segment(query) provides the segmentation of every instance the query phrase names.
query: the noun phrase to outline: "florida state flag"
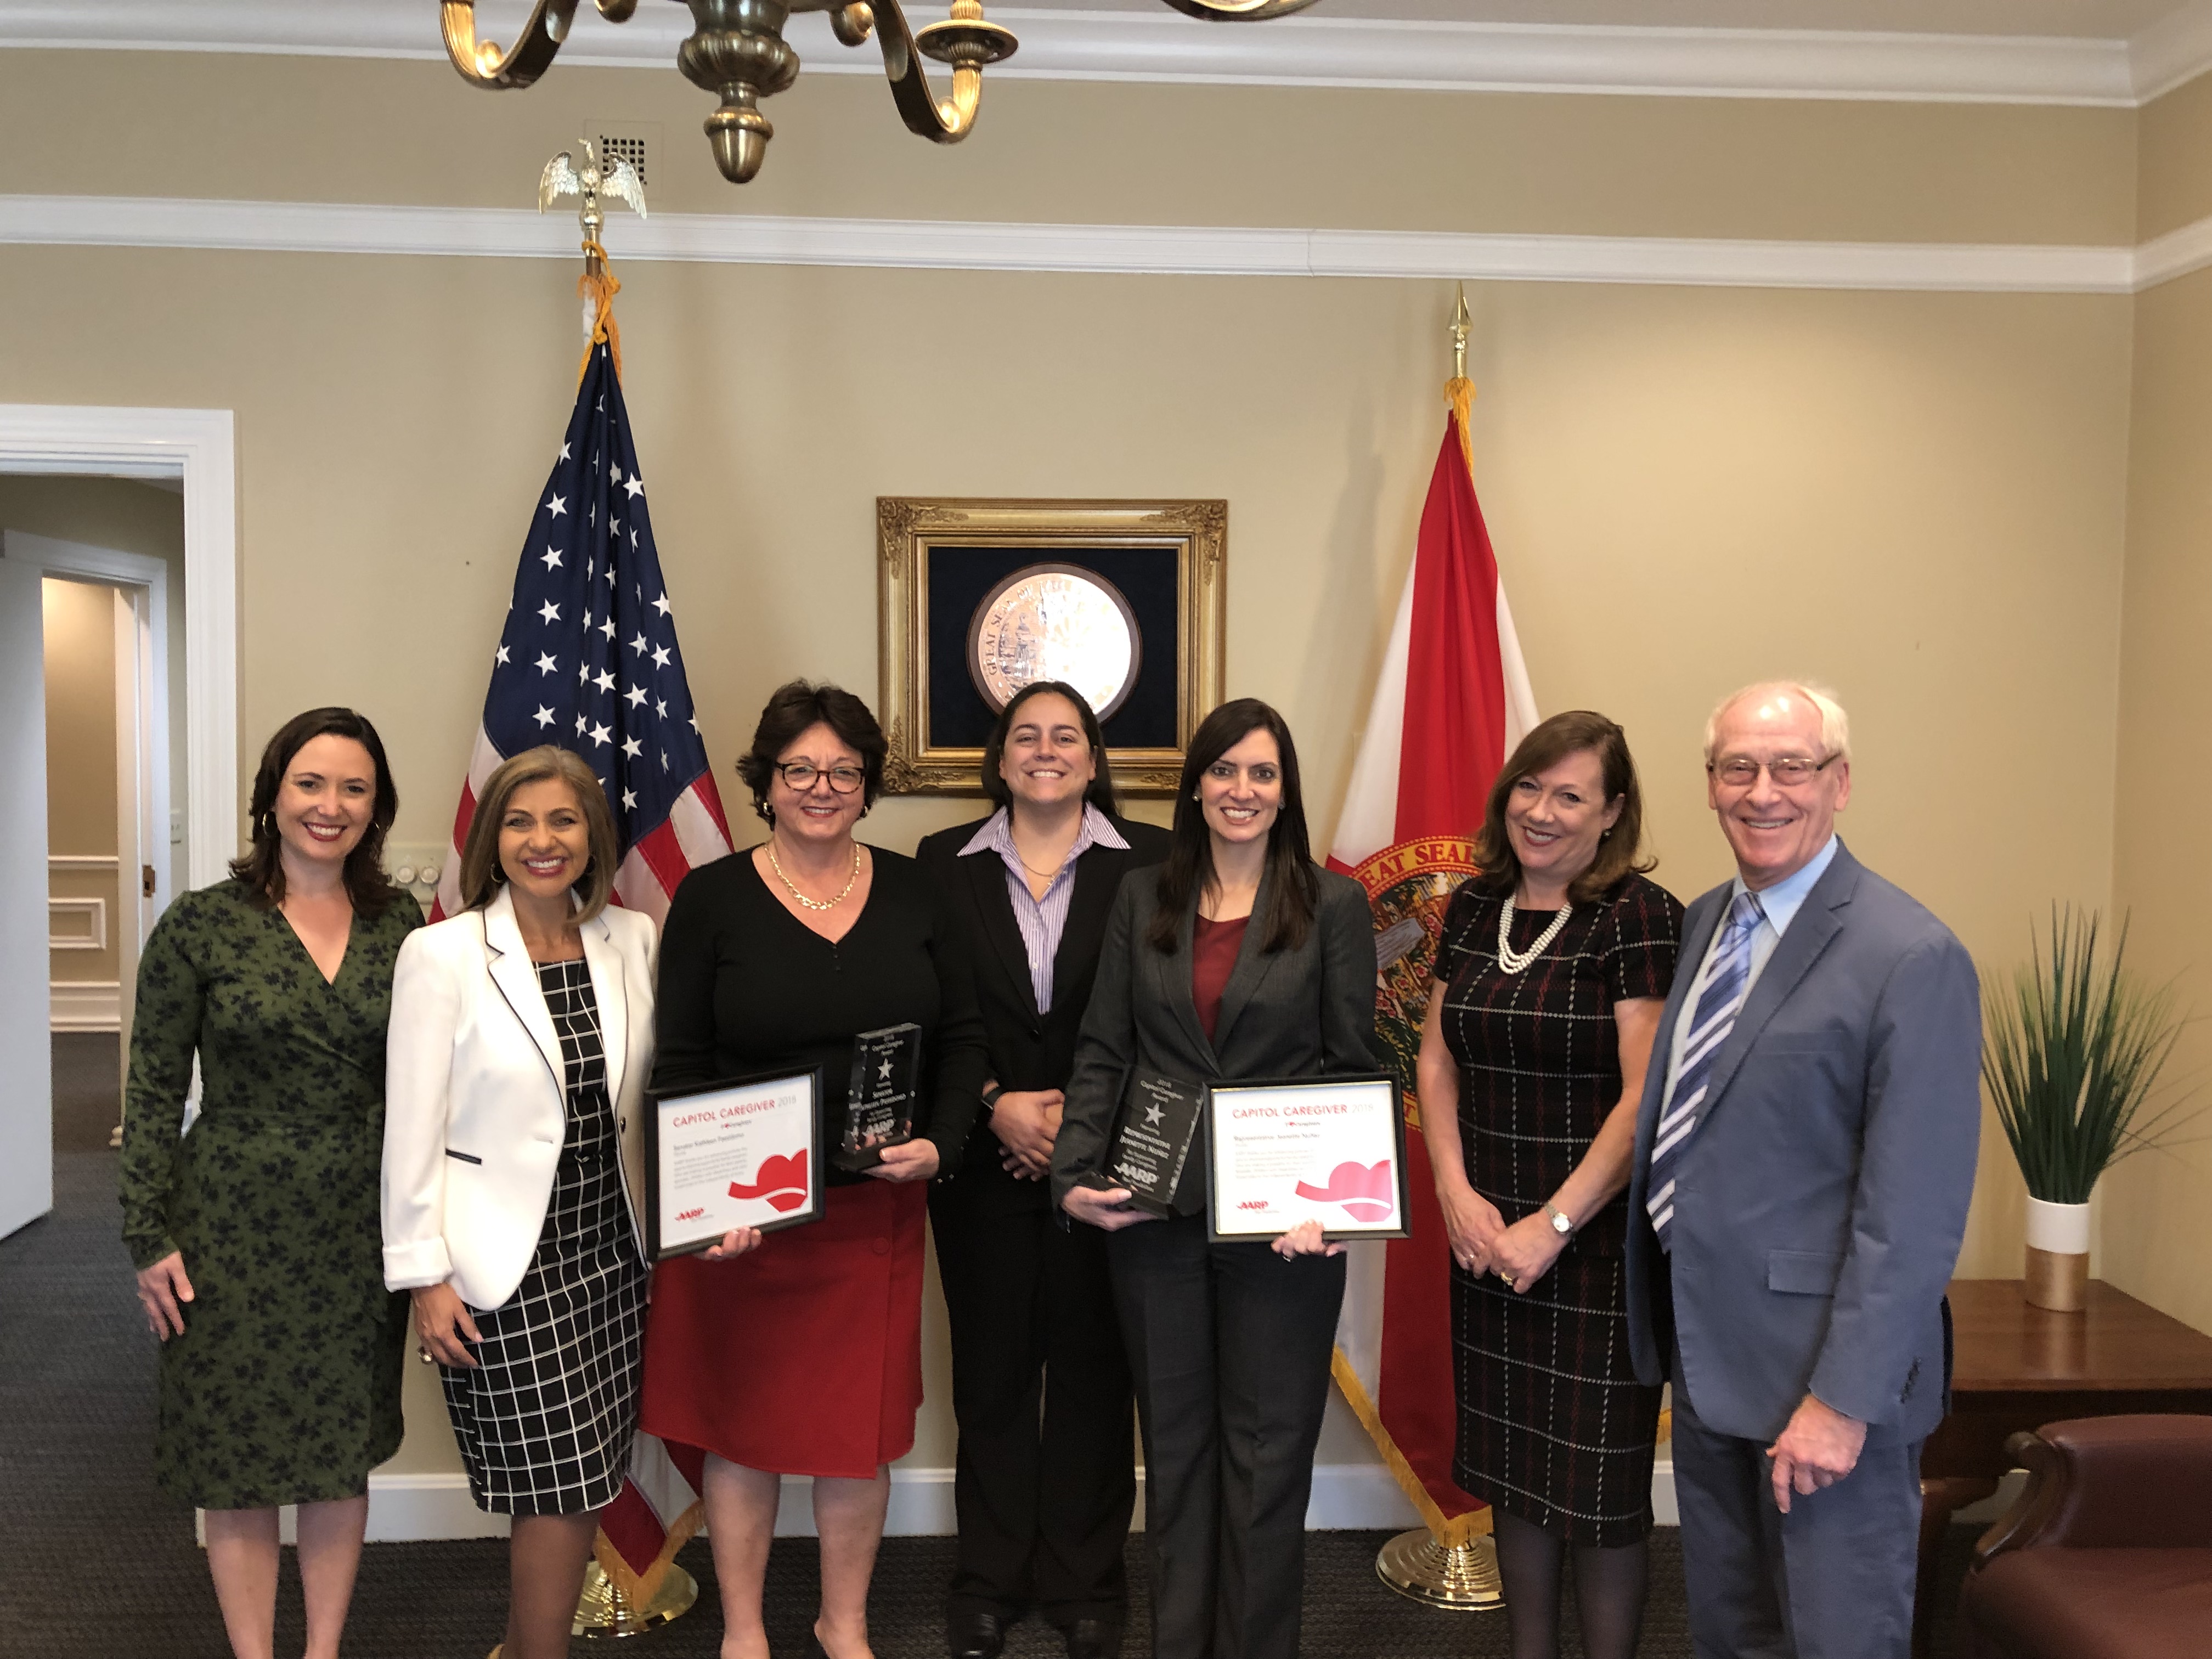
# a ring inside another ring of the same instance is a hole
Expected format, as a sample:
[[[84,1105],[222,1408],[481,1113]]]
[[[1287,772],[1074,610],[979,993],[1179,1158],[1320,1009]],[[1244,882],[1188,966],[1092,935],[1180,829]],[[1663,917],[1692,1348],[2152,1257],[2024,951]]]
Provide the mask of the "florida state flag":
[[[1487,793],[1506,755],[1536,720],[1534,703],[1474,486],[1467,430],[1472,386],[1455,379],[1448,388],[1453,404],[1421,520],[1415,561],[1407,578],[1328,863],[1362,881],[1370,898],[1377,941],[1377,1031],[1404,1087],[1412,1237],[1354,1245],[1333,1370],[1340,1387],[1438,1544],[1452,1547],[1491,1529],[1489,1511],[1450,1478],[1455,1427],[1448,1283],[1449,1248],[1419,1128],[1415,1062],[1443,912],[1453,889],[1472,872],[1471,852]],[[1418,764],[1401,768],[1401,754],[1419,757]]]

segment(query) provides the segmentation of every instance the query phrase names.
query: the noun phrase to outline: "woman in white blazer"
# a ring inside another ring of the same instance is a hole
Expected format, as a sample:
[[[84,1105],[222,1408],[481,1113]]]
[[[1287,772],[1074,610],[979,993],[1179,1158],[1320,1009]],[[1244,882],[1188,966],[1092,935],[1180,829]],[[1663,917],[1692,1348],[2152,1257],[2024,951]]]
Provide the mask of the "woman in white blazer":
[[[387,1114],[381,1179],[386,1284],[411,1291],[422,1358],[440,1363],[448,1412],[478,1507],[513,1516],[511,1596],[503,1659],[563,1656],[600,1510],[620,1488],[637,1419],[647,1264],[641,1236],[642,1095],[653,1063],[655,927],[644,915],[608,907],[619,848],[605,791],[577,756],[549,745],[506,761],[483,786],[461,859],[462,914],[411,934],[397,963],[387,1054]]]

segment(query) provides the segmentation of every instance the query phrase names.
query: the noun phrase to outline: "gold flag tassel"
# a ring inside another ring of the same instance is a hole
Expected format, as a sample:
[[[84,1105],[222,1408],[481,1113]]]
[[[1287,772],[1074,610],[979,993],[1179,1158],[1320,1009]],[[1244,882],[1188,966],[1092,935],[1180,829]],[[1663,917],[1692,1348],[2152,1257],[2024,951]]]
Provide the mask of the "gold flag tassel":
[[[602,343],[609,347],[618,378],[623,368],[618,325],[613,315],[612,302],[622,284],[612,276],[603,246],[594,239],[587,239],[581,244],[586,260],[584,271],[578,282],[577,291],[589,312],[588,336],[579,368],[580,386],[589,365],[592,348]]]

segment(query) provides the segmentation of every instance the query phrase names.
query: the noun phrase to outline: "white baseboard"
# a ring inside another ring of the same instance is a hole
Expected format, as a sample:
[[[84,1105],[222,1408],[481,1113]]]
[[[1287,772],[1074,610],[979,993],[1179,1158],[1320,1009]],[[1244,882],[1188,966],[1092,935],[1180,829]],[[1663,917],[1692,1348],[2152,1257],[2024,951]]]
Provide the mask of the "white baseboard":
[[[50,1030],[58,1032],[119,1032],[120,1027],[120,988],[118,981],[50,981]]]
[[[505,1536],[507,1520],[478,1511],[470,1498],[465,1477],[459,1473],[371,1474],[368,1538],[371,1543]],[[1377,1463],[1317,1465],[1306,1522],[1310,1530],[1411,1528],[1419,1520],[1386,1468]],[[956,1530],[951,1468],[894,1468],[885,1535],[949,1535]],[[814,1536],[808,1477],[786,1476],[776,1528],[777,1536]],[[1652,1501],[1660,1525],[1678,1524],[1671,1463],[1662,1450],[1655,1474]],[[1133,1528],[1142,1529],[1144,1516],[1141,1486]],[[292,1511],[283,1516],[283,1537],[291,1542]]]

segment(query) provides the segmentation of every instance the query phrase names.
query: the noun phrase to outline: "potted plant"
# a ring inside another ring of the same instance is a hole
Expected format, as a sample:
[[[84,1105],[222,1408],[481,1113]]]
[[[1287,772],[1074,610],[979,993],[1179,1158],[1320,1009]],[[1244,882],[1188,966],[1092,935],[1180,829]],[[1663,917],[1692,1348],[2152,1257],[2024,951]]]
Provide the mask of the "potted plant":
[[[2148,988],[2124,967],[2126,923],[2106,955],[2100,955],[2099,913],[2077,917],[2071,906],[2052,909],[2047,953],[2036,943],[2030,960],[2005,977],[1986,975],[1984,987],[1986,1032],[1981,1069],[2027,1188],[2026,1297],[2033,1305],[2069,1312],[2083,1307],[2087,1274],[2090,1198],[2098,1179],[2114,1162],[2162,1143],[2174,1127],[2178,1101],[2145,1115],[2154,1085],[2179,1034],[2172,984]]]

